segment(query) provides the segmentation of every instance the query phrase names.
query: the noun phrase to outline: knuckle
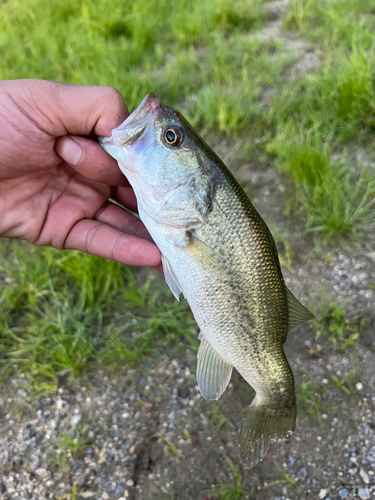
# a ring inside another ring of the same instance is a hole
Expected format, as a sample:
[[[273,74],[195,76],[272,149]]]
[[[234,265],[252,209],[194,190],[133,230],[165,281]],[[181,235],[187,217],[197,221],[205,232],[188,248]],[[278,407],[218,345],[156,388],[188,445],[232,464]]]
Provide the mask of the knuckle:
[[[124,239],[124,235],[123,234],[119,234],[112,248],[111,255],[111,260],[118,261],[120,252],[121,243],[122,243]]]
[[[84,246],[85,252],[90,254],[94,253],[94,251],[95,239],[98,232],[103,225],[103,224],[99,222],[89,229],[85,237]]]
[[[105,86],[105,91],[111,104],[115,106],[116,107],[122,107],[124,106],[124,102],[123,98],[121,94],[115,87],[107,86],[106,88]]]

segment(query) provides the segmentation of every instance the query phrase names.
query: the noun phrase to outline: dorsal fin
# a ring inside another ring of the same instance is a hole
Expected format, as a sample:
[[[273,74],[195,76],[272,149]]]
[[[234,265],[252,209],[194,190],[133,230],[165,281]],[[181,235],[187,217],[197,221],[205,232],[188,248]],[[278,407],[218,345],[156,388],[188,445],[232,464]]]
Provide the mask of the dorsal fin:
[[[314,315],[303,306],[295,297],[290,290],[286,287],[288,305],[289,315],[288,331],[292,330],[297,326],[302,324],[314,318]]]

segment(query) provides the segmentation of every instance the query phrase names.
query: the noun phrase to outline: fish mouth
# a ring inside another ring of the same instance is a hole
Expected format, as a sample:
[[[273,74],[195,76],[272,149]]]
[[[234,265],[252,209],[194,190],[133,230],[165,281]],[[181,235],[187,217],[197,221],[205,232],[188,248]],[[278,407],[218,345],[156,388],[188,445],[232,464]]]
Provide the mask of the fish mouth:
[[[142,134],[148,125],[152,123],[159,108],[163,106],[157,94],[149,93],[142,101],[138,107],[129,115],[123,123],[113,130],[110,137],[99,137],[98,140],[104,150],[113,156],[114,149],[120,147],[125,147],[136,141]]]

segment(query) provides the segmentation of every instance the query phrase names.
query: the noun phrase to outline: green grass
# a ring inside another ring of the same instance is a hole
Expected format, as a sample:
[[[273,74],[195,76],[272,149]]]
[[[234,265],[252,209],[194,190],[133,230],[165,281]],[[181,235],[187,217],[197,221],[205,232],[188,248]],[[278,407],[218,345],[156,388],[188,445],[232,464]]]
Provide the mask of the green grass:
[[[311,419],[320,419],[322,414],[328,412],[332,407],[332,396],[327,387],[319,385],[318,382],[311,378],[306,378],[297,389],[296,394],[297,403],[299,410],[307,414]]]
[[[249,499],[253,496],[255,489],[254,485],[249,493],[246,484],[247,471],[241,472],[237,466],[233,462],[229,457],[225,457],[227,463],[231,474],[231,482],[226,484],[221,484],[217,485],[212,488],[207,493],[208,498],[215,500],[232,500]]]
[[[171,454],[175,455],[180,458],[184,459],[185,457],[181,451],[169,440],[164,436],[161,434],[160,433],[159,438],[165,447],[166,451]]]
[[[234,160],[249,162],[259,168],[271,164],[285,172],[294,183],[293,208],[302,213],[307,229],[332,242],[339,238],[361,238],[361,234],[375,223],[374,209],[375,187],[373,144],[375,125],[375,54],[373,38],[375,0],[292,0],[284,21],[284,28],[295,32],[315,46],[319,68],[302,72],[294,65],[301,53],[286,49],[282,40],[266,40],[257,35],[268,18],[263,0],[204,0],[200,2],[174,1],[173,6],[165,0],[114,0],[58,1],[25,0],[21,3],[10,1],[2,2],[0,13],[0,79],[23,78],[44,78],[71,83],[113,85],[121,91],[130,109],[134,108],[148,91],[156,91],[164,102],[179,108],[200,132],[218,142],[223,139],[234,145]],[[195,326],[186,304],[175,302],[167,289],[155,275],[148,275],[140,285],[130,270],[120,265],[80,254],[6,244],[1,249],[0,344],[0,371],[8,375],[13,366],[29,374],[36,389],[41,391],[54,389],[62,376],[73,377],[98,363],[111,365],[119,358],[123,364],[136,364],[168,342],[176,345],[181,339],[196,346]],[[336,311],[336,317],[323,319],[325,335],[343,349],[354,341],[355,334]],[[287,249],[285,264],[292,268],[292,249]],[[364,158],[357,157],[359,147],[367,151]]]
[[[332,345],[343,351],[350,346],[354,344],[366,326],[366,319],[362,318],[348,318],[347,314],[342,304],[336,301],[328,301],[320,310],[316,312],[316,318],[314,321],[316,328],[316,336],[318,340],[321,336],[327,338]]]
[[[330,239],[339,236],[358,236],[359,232],[372,226],[375,222],[374,209],[375,185],[373,167],[369,167],[364,161],[358,161],[355,154],[350,154],[347,148],[354,148],[353,140],[357,141],[368,149],[368,157],[372,160],[372,145],[375,120],[375,88],[373,76],[374,51],[371,49],[370,55],[365,55],[355,50],[348,56],[336,52],[324,62],[318,74],[310,75],[290,85],[272,106],[270,112],[270,120],[275,126],[275,135],[266,147],[267,152],[275,157],[276,164],[290,175],[296,186],[298,203],[304,207],[308,227]]]
[[[374,171],[347,151],[357,149],[354,142],[367,148],[368,160],[373,160],[373,141],[375,126],[375,82],[374,75],[375,47],[373,41],[374,2],[351,0],[292,0],[290,10],[284,21],[285,28],[297,30],[316,45],[316,53],[322,63],[316,72],[308,72],[300,78],[293,79],[271,106],[269,115],[270,125],[274,127],[274,134],[266,149],[271,155],[275,156],[276,164],[290,175],[296,186],[298,204],[304,205],[307,227],[331,240],[341,236],[358,237],[359,232],[372,226],[375,221],[374,213],[375,179]]]
[[[343,392],[349,396],[354,394],[358,391],[355,386],[356,381],[358,380],[362,373],[362,369],[357,366],[357,367],[352,368],[348,374],[340,380],[338,377],[332,376],[332,379],[337,388],[338,389]]]
[[[217,434],[222,436],[227,439],[229,438],[231,426],[229,421],[227,417],[223,414],[221,405],[217,404],[211,411],[210,419],[210,423],[213,428]]]
[[[346,48],[350,48],[355,42],[363,46],[366,50],[372,47],[373,43],[373,38],[371,32],[375,16],[375,0],[291,0],[291,7],[284,21],[284,26],[288,29],[296,29],[308,37],[315,43],[323,46],[326,50],[330,50],[334,47]]]
[[[174,300],[165,285],[160,282],[156,274],[150,275],[142,285],[138,285],[131,270],[125,266],[76,252],[61,252],[51,249],[21,248],[15,244],[2,246],[3,253],[10,253],[0,267],[5,283],[1,291],[1,327],[0,350],[3,355],[0,361],[0,373],[6,375],[14,367],[30,376],[36,390],[53,390],[58,383],[59,377],[67,375],[74,377],[77,373],[86,371],[88,364],[107,362],[109,364],[118,359],[129,364],[140,362],[146,354],[161,352],[166,344],[176,344],[182,340],[196,346],[196,328],[186,303],[180,304]]]
[[[73,439],[66,435],[63,435],[61,439],[54,441],[52,446],[47,451],[47,459],[48,469],[52,472],[58,471],[66,473],[70,470],[70,461],[79,457],[80,453],[84,454],[84,450],[89,446],[94,446],[91,441],[84,436],[81,436],[79,430],[78,432],[74,431],[76,435]]]
[[[113,0],[52,2],[46,4],[41,0],[26,0],[20,8],[12,2],[3,4],[0,20],[0,48],[3,55],[0,65],[0,78],[12,78],[27,77],[54,79],[72,83],[113,85],[122,91],[130,107],[137,105],[147,92],[156,91],[169,102],[178,102],[205,87],[212,79],[211,70],[218,72],[218,80],[229,73],[227,69],[238,70],[243,60],[243,54],[250,42],[243,44],[237,54],[236,40],[241,33],[248,33],[261,25],[265,15],[261,0],[206,0],[192,4],[184,0],[178,0],[172,6],[165,0],[141,0],[131,1]]]
[[[346,405],[342,398],[343,395],[352,396],[357,392],[355,384],[361,374],[361,368],[355,367],[345,376],[340,379],[336,376],[331,376],[331,382],[327,381],[324,385],[319,384],[314,378],[307,376],[296,390],[296,395],[298,411],[309,416],[312,419],[317,419],[321,421],[322,415],[330,413],[332,410],[339,411],[343,409]],[[339,404],[336,403],[337,399],[336,394],[340,391],[341,395]]]
[[[268,485],[264,487],[267,488],[273,487],[277,485],[283,485],[291,487],[298,489],[297,486],[296,482],[279,464],[275,461],[274,463],[276,468],[282,477],[282,479],[276,480],[271,482],[266,484]]]

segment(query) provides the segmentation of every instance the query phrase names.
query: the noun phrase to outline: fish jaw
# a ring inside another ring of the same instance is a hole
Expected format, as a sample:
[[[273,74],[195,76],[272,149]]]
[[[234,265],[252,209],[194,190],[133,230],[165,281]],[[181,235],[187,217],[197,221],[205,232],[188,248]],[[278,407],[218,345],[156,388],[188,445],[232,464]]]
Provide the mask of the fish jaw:
[[[125,121],[113,130],[110,137],[98,137],[99,143],[107,153],[121,163],[122,170],[131,170],[129,150],[130,146],[136,147],[139,139],[145,131],[149,130],[155,119],[158,110],[162,105],[158,96],[153,93],[149,93],[142,101],[135,111],[129,115]]]

